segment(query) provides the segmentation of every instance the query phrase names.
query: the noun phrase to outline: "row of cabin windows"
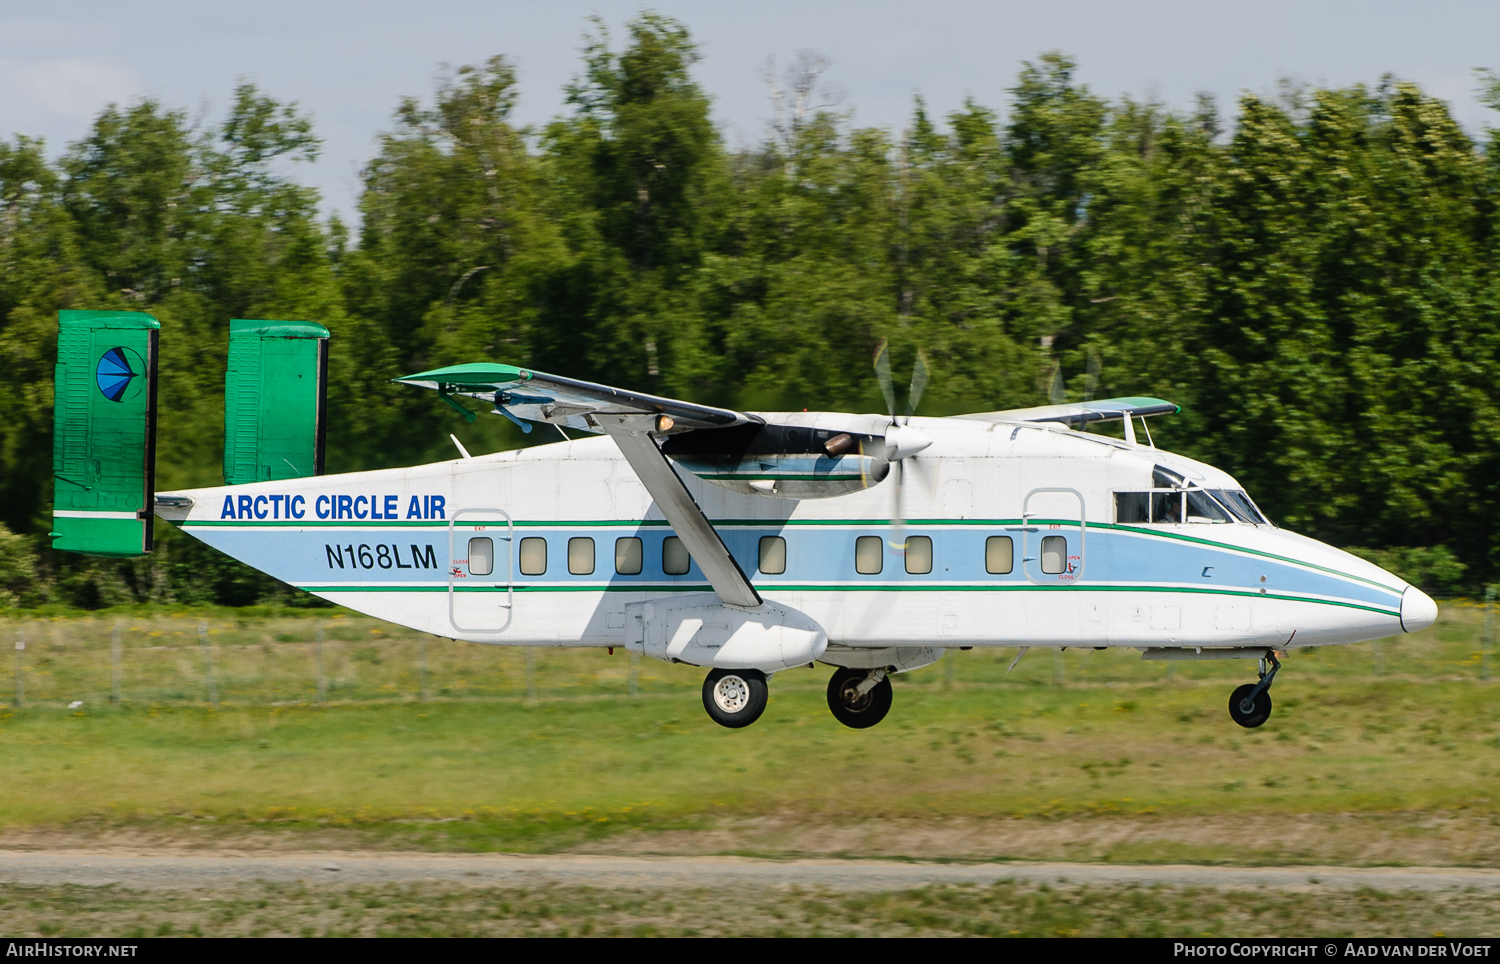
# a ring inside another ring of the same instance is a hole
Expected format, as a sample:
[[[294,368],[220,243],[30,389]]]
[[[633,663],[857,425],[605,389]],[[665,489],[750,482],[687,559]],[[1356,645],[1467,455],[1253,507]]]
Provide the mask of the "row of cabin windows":
[[[985,542],[985,567],[988,574],[1010,574],[1014,568],[1014,543],[1010,536],[990,536]],[[881,536],[859,536],[855,543],[856,572],[867,575],[882,573],[885,554]],[[615,573],[635,576],[643,571],[644,554],[642,538],[624,537],[615,540]],[[543,575],[547,569],[547,540],[541,536],[520,539],[518,565],[522,575]],[[765,536],[759,540],[758,570],[765,575],[778,575],[786,572],[786,539],[780,536]],[[915,535],[906,537],[905,572],[912,574],[929,574],[933,567],[933,546],[931,537]],[[593,537],[576,537],[568,539],[567,558],[570,575],[591,575],[595,569],[595,547]],[[494,568],[494,543],[491,537],[472,537],[468,543],[468,570],[474,576],[492,575]],[[688,573],[692,559],[679,538],[669,535],[662,543],[662,570],[667,575],[682,575]],[[1067,549],[1064,536],[1045,536],[1041,541],[1041,572],[1055,574],[1065,572]]]

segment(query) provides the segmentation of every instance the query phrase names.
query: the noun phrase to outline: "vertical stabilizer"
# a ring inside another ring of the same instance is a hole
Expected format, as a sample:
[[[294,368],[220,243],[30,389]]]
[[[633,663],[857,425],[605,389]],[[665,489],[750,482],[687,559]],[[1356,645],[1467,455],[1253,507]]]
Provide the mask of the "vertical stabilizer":
[[[226,485],[322,475],[324,464],[328,329],[312,322],[231,320],[228,369],[226,374],[224,474]]]
[[[159,322],[147,313],[123,311],[61,311],[60,316],[54,404],[54,548],[96,555],[122,557],[144,555],[152,550],[152,503],[154,487],[157,370]]]

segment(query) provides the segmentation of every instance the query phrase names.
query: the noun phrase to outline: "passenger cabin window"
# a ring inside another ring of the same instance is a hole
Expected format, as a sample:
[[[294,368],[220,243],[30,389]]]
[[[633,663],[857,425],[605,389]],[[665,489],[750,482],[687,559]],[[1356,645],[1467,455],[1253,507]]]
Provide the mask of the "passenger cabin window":
[[[878,574],[882,571],[883,557],[883,545],[882,538],[878,536],[861,536],[856,539],[855,555],[856,569],[859,574]]]
[[[662,562],[664,574],[673,575],[684,575],[689,571],[691,564],[691,556],[679,538],[675,536],[669,536],[664,540],[662,548]]]
[[[986,539],[985,550],[985,558],[986,572],[990,574],[1007,574],[1013,572],[1014,560],[1014,544],[1012,538],[1008,536],[992,536]]]
[[[758,569],[765,574],[784,574],[786,570],[786,542],[783,537],[775,536],[766,536],[759,539],[759,554]]]
[[[932,538],[925,536],[908,536],[906,541],[905,564],[906,572],[910,574],[926,574],[931,573],[933,566],[933,549]]]
[[[1048,574],[1060,574],[1066,571],[1067,542],[1065,536],[1045,536],[1041,541],[1041,554],[1040,559],[1042,572]]]
[[[545,574],[547,567],[547,543],[545,538],[539,537],[530,537],[521,539],[519,551],[519,567],[523,575],[540,575]]]
[[[595,548],[593,539],[588,537],[569,538],[568,547],[568,568],[570,574],[579,575],[588,575],[593,573],[595,566]]]
[[[641,574],[643,567],[643,557],[642,540],[637,537],[623,537],[617,539],[615,545],[615,570],[617,574],[626,575],[632,575]]]
[[[494,558],[494,547],[493,540],[488,537],[477,537],[469,539],[468,548],[468,564],[469,574],[477,576],[488,575],[493,572]]]

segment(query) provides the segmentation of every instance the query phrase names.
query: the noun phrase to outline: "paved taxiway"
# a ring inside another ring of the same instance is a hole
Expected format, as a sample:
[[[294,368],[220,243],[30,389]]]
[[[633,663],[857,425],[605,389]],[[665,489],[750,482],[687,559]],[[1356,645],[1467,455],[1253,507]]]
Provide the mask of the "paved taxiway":
[[[0,851],[0,881],[30,884],[118,885],[129,888],[189,888],[252,881],[363,884],[435,882],[476,886],[531,886],[547,884],[609,888],[659,888],[725,886],[791,886],[845,890],[897,890],[933,884],[988,884],[1004,879],[1069,884],[1118,884],[1295,889],[1368,887],[1383,891],[1471,888],[1500,891],[1500,870],[1443,867],[1244,867],[1013,862],[972,864],[907,862],[883,860],[767,860],[732,857],[639,857],[567,855],[492,855],[324,852],[284,853],[74,850],[70,851]]]

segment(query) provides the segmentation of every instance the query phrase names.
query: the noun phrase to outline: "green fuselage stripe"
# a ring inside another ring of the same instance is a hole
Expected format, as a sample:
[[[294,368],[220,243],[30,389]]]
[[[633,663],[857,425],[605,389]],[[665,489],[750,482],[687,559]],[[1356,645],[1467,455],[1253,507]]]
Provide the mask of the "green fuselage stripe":
[[[1270,599],[1351,608],[1399,618],[1399,611],[1346,601],[1302,597],[1278,593],[1252,590],[1211,589],[1206,588],[1087,584],[1055,585],[899,585],[895,584],[847,585],[824,585],[760,583],[754,586],[760,592],[1036,592],[1129,592],[1180,593]],[[454,592],[507,592],[511,589],[518,593],[555,592],[620,592],[643,593],[672,592],[712,592],[712,586],[703,583],[691,585],[542,585],[489,586],[453,585]],[[449,586],[443,584],[422,586],[300,585],[300,589],[312,593],[363,592],[448,592]]]

